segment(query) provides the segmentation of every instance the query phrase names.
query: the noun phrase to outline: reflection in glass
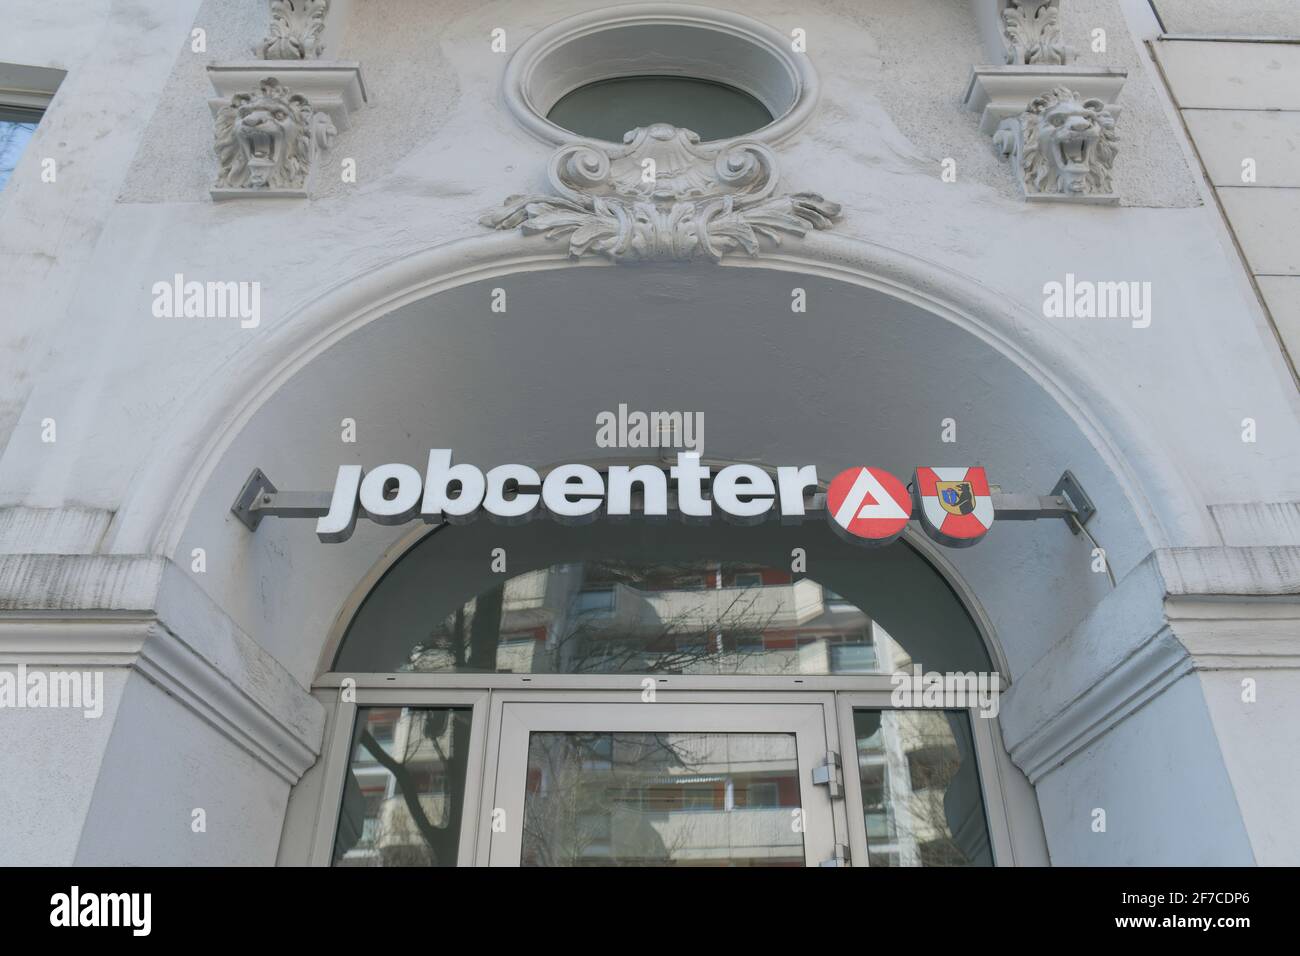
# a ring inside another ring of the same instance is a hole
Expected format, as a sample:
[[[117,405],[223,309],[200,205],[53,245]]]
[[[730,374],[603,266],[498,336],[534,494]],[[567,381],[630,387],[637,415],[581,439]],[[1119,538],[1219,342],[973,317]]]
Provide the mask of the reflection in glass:
[[[796,830],[799,789],[795,737],[783,734],[617,733],[533,732],[529,740],[521,864],[527,866],[804,866],[803,835]]]
[[[949,585],[922,556],[906,544],[871,550],[842,540],[823,521],[796,527],[773,523],[751,526],[595,522],[575,527],[540,521],[507,527],[486,522],[443,527],[421,540],[388,569],[352,619],[333,666],[343,673],[408,671],[432,673],[802,675],[897,673],[918,664],[929,671],[987,671],[992,668],[977,629]],[[498,547],[509,553],[511,577],[505,579],[480,557]],[[809,576],[791,557],[796,548],[807,555]]]
[[[870,866],[992,866],[992,857],[967,713],[962,711],[922,710],[858,710],[853,711],[856,751]]]
[[[414,646],[404,670],[443,672],[748,674],[873,674],[902,665],[907,659],[880,626],[859,609],[837,597],[833,602],[818,582],[786,572],[747,564],[693,563],[641,566],[602,561],[559,565],[518,575],[468,602],[430,629],[427,638]]]
[[[346,777],[334,852],[335,866],[456,866],[464,799],[471,713],[470,709],[370,707],[358,709],[349,771]]]
[[[40,111],[0,107],[0,189],[6,184],[25,148],[35,131],[41,115]]]
[[[664,123],[694,131],[705,141],[736,137],[768,125],[774,117],[755,97],[736,88],[719,83],[687,77],[663,76],[629,76],[600,81],[580,87],[561,98],[549,111],[548,120],[581,135],[621,143],[625,133],[635,128]]]

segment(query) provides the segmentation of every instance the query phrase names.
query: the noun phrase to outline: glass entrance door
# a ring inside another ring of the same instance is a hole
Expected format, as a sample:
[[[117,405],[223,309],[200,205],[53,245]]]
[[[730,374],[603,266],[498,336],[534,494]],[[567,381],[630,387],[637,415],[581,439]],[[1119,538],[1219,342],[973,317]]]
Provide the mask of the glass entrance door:
[[[814,866],[835,857],[836,835],[830,785],[814,783],[814,771],[826,763],[828,712],[821,703],[651,703],[637,702],[502,701],[487,862],[501,866]]]
[[[289,814],[290,837],[311,850],[310,863],[343,866],[803,866],[850,862],[854,866],[983,866],[1013,863],[1012,806],[989,782],[1015,787],[1010,796],[1022,804],[1033,795],[1006,755],[994,719],[985,719],[978,708],[896,708],[891,690],[660,689],[657,702],[643,702],[638,684],[624,690],[575,688],[356,688],[356,701],[336,703],[318,776],[294,791],[305,812]]]

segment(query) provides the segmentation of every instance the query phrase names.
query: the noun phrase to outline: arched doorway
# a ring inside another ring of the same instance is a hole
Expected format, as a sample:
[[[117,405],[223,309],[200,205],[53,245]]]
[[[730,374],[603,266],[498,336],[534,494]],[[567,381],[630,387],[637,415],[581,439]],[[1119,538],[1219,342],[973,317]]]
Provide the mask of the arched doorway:
[[[459,458],[483,463],[581,461],[609,455],[595,448],[596,413],[619,407],[697,411],[705,417],[705,456],[772,463],[815,463],[826,478],[851,464],[873,463],[904,474],[920,463],[981,463],[1008,490],[1046,492],[1065,467],[1080,475],[1100,510],[1091,528],[1104,541],[1117,574],[1147,553],[1146,522],[1129,499],[1131,472],[1114,466],[1114,447],[1055,390],[1043,369],[1018,361],[999,333],[976,333],[911,294],[784,268],[647,267],[541,268],[447,286],[348,329],[325,334],[246,410],[210,456],[186,525],[175,537],[177,552],[219,538],[241,559],[208,575],[204,583],[244,626],[324,701],[338,699],[331,636],[340,637],[370,587],[414,542],[404,531],[366,523],[346,545],[321,545],[304,522],[267,521],[254,536],[229,518],[230,499],[252,467],[261,467],[282,488],[323,489],[340,463],[419,462],[430,447],[452,447]],[[1089,545],[1063,525],[1005,525],[976,548],[930,556],[992,644],[995,667],[1005,683],[1107,593],[1105,576],[1083,574]],[[318,817],[325,789],[343,787],[351,738],[330,733],[340,750],[327,752],[294,792],[293,804],[313,803],[309,831],[327,842],[303,838],[291,812],[282,859],[330,861],[338,816]],[[999,813],[1009,840],[1023,824],[1025,847],[1042,840],[1031,791],[998,748],[994,748],[1001,791],[1016,806],[983,807],[996,862]],[[838,743],[841,759],[857,745],[841,735],[854,719],[839,714],[841,687],[819,702],[827,748]],[[477,674],[444,675],[458,705],[474,707],[485,683]],[[733,685],[711,690],[733,701],[754,674],[710,675]],[[509,676],[533,693],[567,674]],[[409,685],[416,676],[390,670],[375,693]],[[830,804],[846,821],[816,859],[832,858],[850,814]],[[620,674],[617,693],[640,692],[641,676]],[[959,423],[956,446],[942,441],[942,422],[950,417]],[[806,314],[791,313],[791,289],[798,287],[810,306]],[[478,764],[487,767],[500,737],[484,739]],[[339,424],[356,422],[356,443],[340,440]],[[468,587],[449,599],[465,604],[483,590]],[[498,289],[510,305],[504,313],[491,309]],[[858,693],[886,692],[888,680],[874,686],[859,684]],[[475,819],[491,841],[491,818]],[[528,571],[564,561],[555,555]]]
[[[989,865],[1013,859],[996,766],[996,734],[982,722],[996,718],[996,677],[984,707],[899,708],[892,676],[919,670],[991,676],[995,671],[976,626],[945,579],[910,545],[871,551],[844,541],[825,528],[594,524],[571,528],[537,521],[520,527],[445,526],[423,538],[389,567],[348,624],[323,684],[356,687],[356,712],[342,712],[333,733],[347,736],[347,772],[324,788],[321,825],[336,812],[337,828],[316,828],[335,865],[449,865],[454,862],[541,865],[802,865],[850,858],[873,865]],[[393,683],[421,699],[402,705]]]

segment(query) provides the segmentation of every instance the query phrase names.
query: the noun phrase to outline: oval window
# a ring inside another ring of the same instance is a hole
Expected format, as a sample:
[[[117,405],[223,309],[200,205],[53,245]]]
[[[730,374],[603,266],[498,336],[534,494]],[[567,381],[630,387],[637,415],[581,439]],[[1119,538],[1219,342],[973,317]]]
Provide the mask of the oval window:
[[[773,121],[773,115],[758,99],[737,88],[713,81],[679,76],[631,76],[598,81],[581,87],[565,95],[552,108],[546,116],[551,122],[580,135],[620,143],[625,133],[633,129],[663,123],[694,131],[705,141],[729,139],[760,129]]]

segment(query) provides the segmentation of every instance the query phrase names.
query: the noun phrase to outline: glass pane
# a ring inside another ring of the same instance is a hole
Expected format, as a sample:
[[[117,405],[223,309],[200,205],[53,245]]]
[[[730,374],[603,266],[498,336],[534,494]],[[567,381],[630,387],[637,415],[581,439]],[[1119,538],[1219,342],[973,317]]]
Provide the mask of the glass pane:
[[[20,110],[0,108],[0,189],[6,184],[28,142],[35,131],[41,115],[39,111]]]
[[[795,736],[779,734],[633,733],[534,732],[529,740],[521,864],[527,866],[804,866],[803,836],[798,828],[799,782]]]
[[[335,866],[456,866],[464,799],[471,716],[470,709],[369,707],[358,709],[350,767],[346,777],[334,853]]]
[[[948,584],[906,543],[872,551],[843,541],[822,523],[800,527],[644,526],[601,524],[567,528],[544,521],[510,528],[485,522],[442,529],[416,545],[382,578],[354,618],[334,666],[340,672],[737,674],[752,675],[815,675],[907,672],[916,664],[939,671],[983,672],[991,669],[980,636]],[[513,576],[503,581],[480,556],[505,547]],[[807,552],[809,574],[791,570],[791,553],[796,546]]]
[[[548,114],[548,119],[560,126],[582,135],[620,143],[626,133],[635,128],[664,123],[694,131],[705,141],[730,138],[751,132],[769,124],[774,117],[756,98],[736,88],[713,82],[686,77],[654,76],[632,76],[597,82],[572,91],[557,102]]]
[[[870,866],[992,866],[992,856],[968,716],[965,711],[922,710],[860,710],[853,711],[856,751]]]

